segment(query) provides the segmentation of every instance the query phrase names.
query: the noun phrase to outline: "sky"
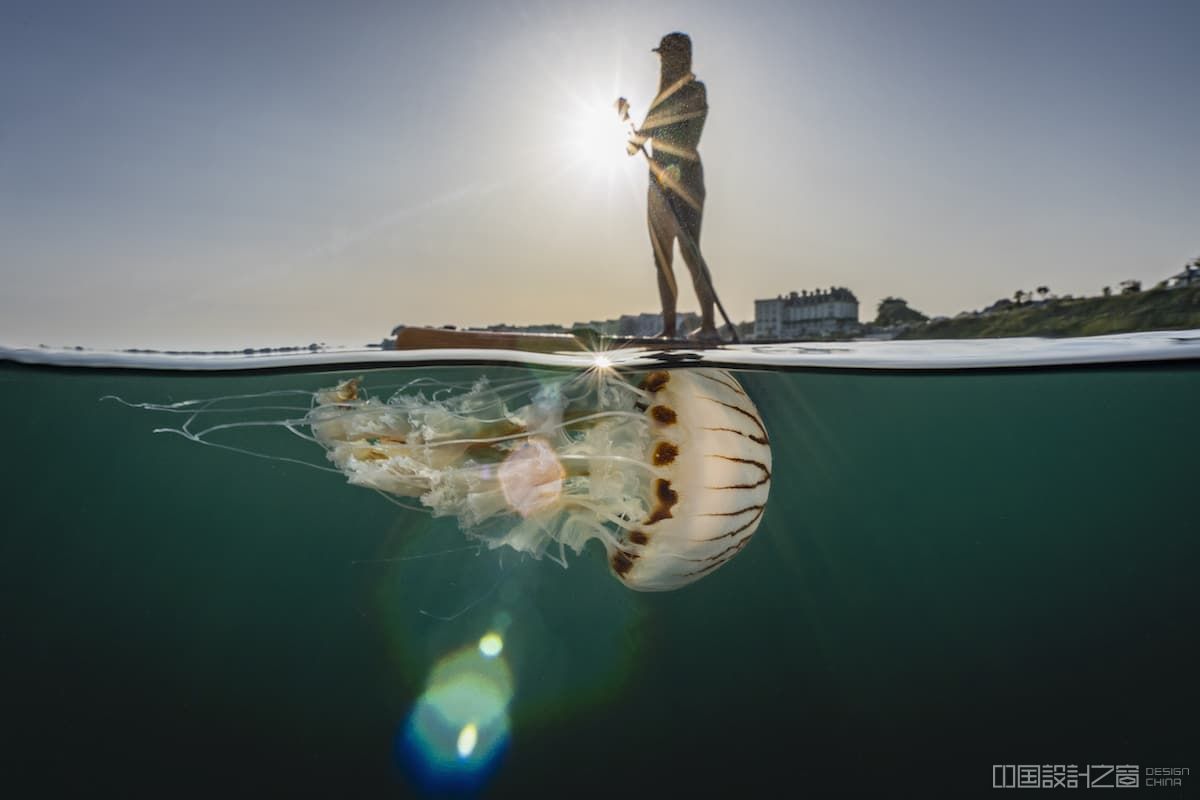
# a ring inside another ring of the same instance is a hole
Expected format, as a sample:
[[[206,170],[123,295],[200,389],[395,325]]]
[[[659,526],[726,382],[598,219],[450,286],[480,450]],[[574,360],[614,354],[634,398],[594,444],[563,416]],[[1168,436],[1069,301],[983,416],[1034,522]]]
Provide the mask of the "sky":
[[[694,71],[707,87],[710,111],[701,145],[708,195],[701,243],[722,301],[734,320],[752,320],[754,299],[836,284],[854,290],[866,321],[884,296],[899,296],[930,315],[952,315],[1043,284],[1059,294],[1090,295],[1130,277],[1151,286],[1200,254],[1200,4],[1192,0],[965,0],[729,2],[174,2],[67,3],[7,0],[0,29],[0,345],[191,348],[376,343],[397,324],[567,323],[658,310],[656,280],[645,220],[647,169],[640,156],[629,158],[612,104],[622,94],[640,118],[656,91],[658,38],[679,29],[694,38]],[[696,308],[686,269],[677,257],[681,310]]]

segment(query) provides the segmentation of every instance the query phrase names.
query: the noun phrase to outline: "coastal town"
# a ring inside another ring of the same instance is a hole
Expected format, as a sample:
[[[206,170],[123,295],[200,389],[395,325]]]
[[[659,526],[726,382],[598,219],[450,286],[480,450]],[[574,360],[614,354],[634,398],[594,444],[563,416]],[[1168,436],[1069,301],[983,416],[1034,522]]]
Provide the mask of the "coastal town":
[[[981,336],[1054,335],[1091,335],[1153,329],[1200,327],[1200,256],[1145,291],[1140,281],[1126,280],[1116,287],[1102,286],[1099,295],[1088,297],[1055,294],[1048,286],[1016,290],[1011,297],[1000,298],[980,310],[963,311],[953,317],[928,317],[901,298],[888,296],[879,302],[873,319],[860,320],[860,303],[851,288],[837,286],[797,290],[754,301],[754,320],[737,323],[738,339],[749,342],[914,338],[973,338]],[[662,314],[646,312],[600,320],[578,321],[571,325],[545,324],[519,326],[502,323],[476,328],[445,325],[445,329],[521,334],[564,334],[587,331],[603,336],[641,338],[659,336],[663,330]],[[695,312],[680,312],[674,337],[682,340],[701,323]],[[406,326],[399,325],[392,332],[392,338]],[[385,339],[381,346],[388,348],[392,339]]]

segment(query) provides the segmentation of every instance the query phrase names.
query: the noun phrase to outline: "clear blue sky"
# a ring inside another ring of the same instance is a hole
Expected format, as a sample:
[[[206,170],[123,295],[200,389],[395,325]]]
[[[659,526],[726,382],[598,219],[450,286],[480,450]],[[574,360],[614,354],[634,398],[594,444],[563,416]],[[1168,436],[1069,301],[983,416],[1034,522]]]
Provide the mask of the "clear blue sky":
[[[884,295],[900,295],[929,314],[952,314],[1044,283],[1060,293],[1093,294],[1128,277],[1156,283],[1200,251],[1200,2],[1079,0],[903,2],[321,3],[7,2],[0,31],[0,342],[132,346],[205,346],[376,341],[395,324],[572,322],[658,308],[645,221],[645,164],[626,157],[611,102],[620,93],[642,114],[655,90],[658,59],[649,51],[666,31],[684,30],[695,39],[695,71],[707,85],[711,110],[702,145],[709,194],[702,241],[724,303],[736,319],[752,318],[754,298],[837,283],[856,291],[866,320]],[[682,309],[696,307],[681,264]]]

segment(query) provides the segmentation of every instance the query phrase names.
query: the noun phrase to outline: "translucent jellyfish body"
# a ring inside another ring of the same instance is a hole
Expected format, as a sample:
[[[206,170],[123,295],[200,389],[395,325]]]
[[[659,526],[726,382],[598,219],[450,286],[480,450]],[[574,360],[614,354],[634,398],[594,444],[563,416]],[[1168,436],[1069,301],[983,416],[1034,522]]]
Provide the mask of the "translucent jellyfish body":
[[[399,392],[385,401],[366,395],[358,379],[318,392],[304,423],[350,483],[398,496],[416,498],[436,516],[456,516],[464,533],[495,546],[563,561],[566,548],[579,553],[590,539],[598,539],[606,550],[611,572],[631,589],[650,591],[673,590],[711,573],[744,548],[762,520],[772,475],[768,434],[753,403],[733,374],[712,368],[651,372],[635,383],[608,371],[539,383],[532,389],[481,380],[466,388]]]

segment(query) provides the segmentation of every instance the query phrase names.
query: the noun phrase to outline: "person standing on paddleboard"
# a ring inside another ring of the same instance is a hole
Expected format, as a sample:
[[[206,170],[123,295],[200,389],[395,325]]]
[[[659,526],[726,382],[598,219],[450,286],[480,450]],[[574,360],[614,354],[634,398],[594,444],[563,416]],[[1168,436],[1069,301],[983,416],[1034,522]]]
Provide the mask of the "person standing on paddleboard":
[[[627,151],[632,157],[648,142],[652,145],[648,200],[648,226],[657,271],[663,318],[662,337],[673,338],[676,334],[676,304],[678,292],[673,269],[674,241],[678,239],[682,256],[689,269],[700,305],[702,326],[692,335],[701,342],[717,343],[721,340],[714,322],[714,293],[710,276],[699,247],[705,192],[702,163],[697,149],[708,111],[705,86],[692,73],[692,44],[689,36],[676,32],[664,36],[656,49],[661,61],[660,90],[651,105],[645,121],[629,141]]]

